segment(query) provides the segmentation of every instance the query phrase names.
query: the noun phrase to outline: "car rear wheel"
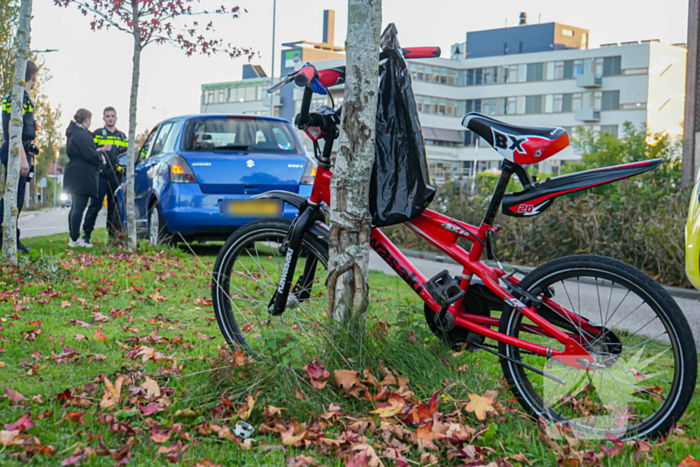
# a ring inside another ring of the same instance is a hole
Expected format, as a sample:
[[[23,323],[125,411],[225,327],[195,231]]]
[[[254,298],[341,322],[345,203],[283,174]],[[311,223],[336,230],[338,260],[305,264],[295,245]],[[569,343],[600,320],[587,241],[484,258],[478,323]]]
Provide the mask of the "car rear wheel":
[[[167,229],[158,204],[156,203],[151,207],[149,215],[149,242],[152,246],[167,245],[172,245],[174,242],[174,237]]]

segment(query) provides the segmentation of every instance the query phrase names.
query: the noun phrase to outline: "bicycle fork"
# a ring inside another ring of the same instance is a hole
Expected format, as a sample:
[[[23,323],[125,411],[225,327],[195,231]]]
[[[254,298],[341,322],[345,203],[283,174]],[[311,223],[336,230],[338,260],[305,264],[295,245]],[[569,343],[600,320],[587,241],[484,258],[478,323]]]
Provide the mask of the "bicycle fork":
[[[309,298],[318,261],[315,256],[307,259],[304,269],[295,286],[291,296],[290,291],[292,282],[301,250],[303,239],[309,224],[315,222],[320,208],[316,207],[306,207],[293,222],[285,241],[280,248],[280,252],[286,254],[279,283],[268,306],[269,313],[274,316],[282,314],[288,306],[295,306]]]

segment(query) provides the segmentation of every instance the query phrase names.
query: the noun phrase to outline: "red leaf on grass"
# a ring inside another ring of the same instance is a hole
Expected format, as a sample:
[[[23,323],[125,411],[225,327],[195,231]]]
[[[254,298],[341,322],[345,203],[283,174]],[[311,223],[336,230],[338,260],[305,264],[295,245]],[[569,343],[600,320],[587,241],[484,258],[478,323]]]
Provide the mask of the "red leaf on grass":
[[[78,455],[74,455],[62,461],[61,466],[80,466],[82,461],[87,458],[88,454],[89,453],[85,452],[83,453]]]
[[[9,400],[17,402],[27,400],[27,398],[19,393],[6,387],[3,387],[4,390],[6,395]]]
[[[436,391],[431,398],[429,404],[420,404],[414,408],[412,416],[413,421],[415,424],[419,424],[425,421],[432,420],[433,415],[439,404],[438,395],[439,391]]]
[[[90,324],[80,320],[74,319],[69,320],[70,325],[71,324],[77,324],[81,326],[86,328],[88,331],[90,328]]]
[[[210,337],[203,334],[197,331],[193,331],[193,334],[198,338],[204,340],[208,340],[215,339],[215,336]]]
[[[6,430],[10,431],[19,430],[28,430],[36,424],[28,418],[31,414],[27,413],[19,419],[14,423],[5,425]]]
[[[84,416],[86,412],[66,412],[68,413],[64,413],[63,418],[69,420],[73,422],[80,423],[86,426],[86,422],[84,418]]]
[[[678,465],[677,467],[700,467],[700,462],[698,461],[690,455],[687,455]]]
[[[98,328],[98,329],[95,333],[93,338],[96,340],[101,340],[105,342],[108,342],[108,338],[105,337],[103,333],[101,328]]]
[[[608,439],[614,444],[614,448],[609,448],[603,444],[601,445],[601,449],[607,454],[611,457],[613,457],[618,454],[622,450],[624,443],[619,439],[609,432],[606,433]]]

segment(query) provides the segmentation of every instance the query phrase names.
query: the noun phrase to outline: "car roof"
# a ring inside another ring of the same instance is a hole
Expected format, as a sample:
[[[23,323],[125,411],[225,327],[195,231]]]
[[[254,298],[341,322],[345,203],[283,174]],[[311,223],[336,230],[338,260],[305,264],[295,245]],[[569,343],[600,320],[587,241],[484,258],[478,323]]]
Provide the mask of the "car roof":
[[[212,113],[207,114],[199,114],[187,115],[170,118],[163,121],[184,120],[197,120],[213,118],[236,118],[260,120],[276,121],[282,123],[290,123],[288,120],[276,117],[254,115],[236,114]]]

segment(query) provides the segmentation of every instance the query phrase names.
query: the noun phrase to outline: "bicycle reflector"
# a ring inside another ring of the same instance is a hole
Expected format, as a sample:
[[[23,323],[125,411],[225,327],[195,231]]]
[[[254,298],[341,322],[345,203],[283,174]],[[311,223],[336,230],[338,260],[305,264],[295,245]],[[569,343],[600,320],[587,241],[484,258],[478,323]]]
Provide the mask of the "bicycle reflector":
[[[197,183],[197,179],[191,168],[184,159],[180,155],[176,155],[169,161],[170,173],[170,179],[171,183]]]
[[[309,160],[306,166],[304,173],[301,178],[300,184],[305,185],[313,185],[317,170],[317,165],[313,160]]]

